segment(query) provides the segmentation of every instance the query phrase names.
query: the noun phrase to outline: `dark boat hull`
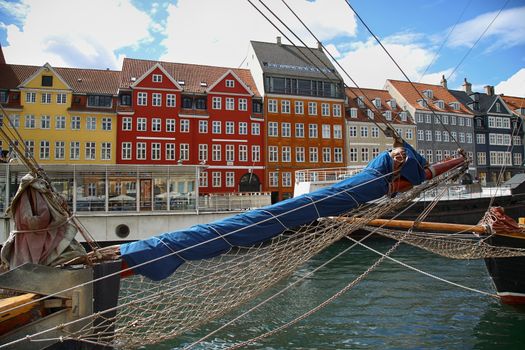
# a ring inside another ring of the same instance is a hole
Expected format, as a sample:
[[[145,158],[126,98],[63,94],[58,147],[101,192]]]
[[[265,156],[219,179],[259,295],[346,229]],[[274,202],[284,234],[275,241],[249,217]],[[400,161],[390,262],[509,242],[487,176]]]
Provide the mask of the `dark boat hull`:
[[[525,304],[525,280],[524,276],[525,268],[525,257],[500,258],[487,258],[485,261],[488,271],[494,283],[498,295],[503,303],[508,304]],[[525,248],[525,236],[523,239],[499,235],[495,235],[488,238],[488,243],[495,246],[521,248]]]

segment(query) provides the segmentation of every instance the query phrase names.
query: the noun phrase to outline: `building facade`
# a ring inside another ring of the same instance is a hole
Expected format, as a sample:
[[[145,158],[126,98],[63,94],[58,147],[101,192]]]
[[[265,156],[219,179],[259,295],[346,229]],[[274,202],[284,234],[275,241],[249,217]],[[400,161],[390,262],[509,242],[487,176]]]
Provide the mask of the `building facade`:
[[[295,183],[295,171],[313,168],[323,168],[340,167],[345,165],[344,104],[345,100],[344,96],[343,81],[323,51],[318,48],[297,47],[281,44],[279,37],[277,43],[251,42],[247,63],[254,77],[258,90],[264,94],[264,109],[266,120],[266,177],[268,188],[272,193],[272,202],[292,197]]]

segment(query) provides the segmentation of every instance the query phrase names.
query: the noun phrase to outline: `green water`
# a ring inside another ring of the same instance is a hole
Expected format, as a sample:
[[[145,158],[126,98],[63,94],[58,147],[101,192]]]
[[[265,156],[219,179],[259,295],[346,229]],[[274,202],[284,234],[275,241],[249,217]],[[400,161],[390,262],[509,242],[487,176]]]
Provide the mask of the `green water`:
[[[251,349],[489,349],[525,349],[525,311],[502,305],[495,299],[436,280],[386,260],[360,284],[317,313],[287,329],[246,348]],[[223,349],[271,330],[315,307],[341,289],[369,267],[379,256],[363,248],[355,248],[260,309],[224,329],[196,347],[196,349]],[[472,288],[490,292],[494,291],[483,262],[479,260],[466,261],[446,259],[403,244],[392,256],[419,269],[446,279]],[[194,332],[175,340],[147,348],[156,349],[177,349],[189,344],[219,327],[235,316],[238,312],[209,324]],[[346,240],[333,245],[300,269],[289,279],[267,293],[269,295],[302,276],[350,245]],[[391,240],[375,239],[367,242],[371,246],[385,253],[392,244]]]

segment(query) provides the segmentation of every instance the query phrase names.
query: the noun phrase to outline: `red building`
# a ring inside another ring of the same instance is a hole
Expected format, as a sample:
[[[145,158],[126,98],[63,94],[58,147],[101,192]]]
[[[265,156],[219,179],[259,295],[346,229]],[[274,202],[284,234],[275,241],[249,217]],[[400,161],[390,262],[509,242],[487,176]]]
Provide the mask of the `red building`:
[[[205,170],[201,173],[199,193],[207,193],[258,191],[266,190],[263,184],[264,174],[264,121],[262,113],[262,101],[249,70],[197,65],[129,59],[125,59],[123,64],[119,97],[117,143],[117,164],[162,164],[203,165]]]

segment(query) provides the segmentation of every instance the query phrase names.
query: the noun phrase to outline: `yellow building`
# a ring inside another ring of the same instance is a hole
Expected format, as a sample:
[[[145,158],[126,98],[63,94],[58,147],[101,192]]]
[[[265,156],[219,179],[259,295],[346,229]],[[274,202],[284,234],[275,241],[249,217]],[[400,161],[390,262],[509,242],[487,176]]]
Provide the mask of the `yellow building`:
[[[4,91],[3,105],[10,121],[3,120],[2,128],[15,128],[23,142],[20,149],[27,155],[32,155],[39,164],[116,164],[116,136],[117,126],[116,109],[119,75],[118,71],[64,68],[54,68],[47,63],[41,67],[4,64],[0,66],[0,91]],[[2,149],[8,149],[7,140],[3,140]],[[11,152],[12,158],[17,156]]]

